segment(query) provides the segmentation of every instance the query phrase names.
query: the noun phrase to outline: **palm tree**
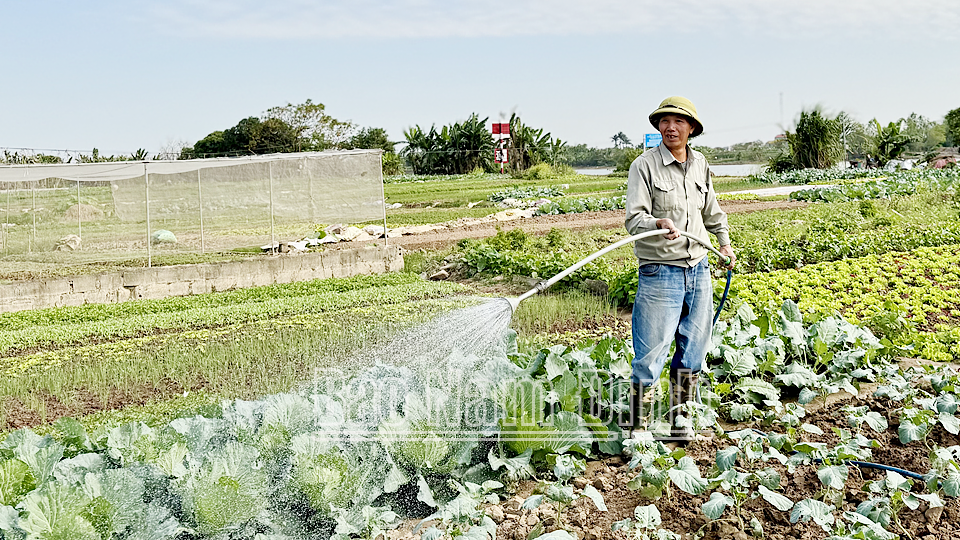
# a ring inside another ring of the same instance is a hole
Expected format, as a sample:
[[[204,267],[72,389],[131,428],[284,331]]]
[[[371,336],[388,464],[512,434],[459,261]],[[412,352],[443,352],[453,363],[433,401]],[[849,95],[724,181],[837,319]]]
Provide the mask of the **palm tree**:
[[[615,148],[619,149],[623,147],[627,147],[632,146],[632,143],[628,136],[627,136],[621,131],[612,137],[612,141],[614,144]]]

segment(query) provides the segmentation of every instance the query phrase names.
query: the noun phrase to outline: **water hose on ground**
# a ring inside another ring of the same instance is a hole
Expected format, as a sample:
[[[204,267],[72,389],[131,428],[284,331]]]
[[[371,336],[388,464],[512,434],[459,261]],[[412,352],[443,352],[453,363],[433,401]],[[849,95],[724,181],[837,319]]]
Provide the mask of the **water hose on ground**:
[[[621,240],[594,253],[545,281],[539,282],[534,288],[516,298],[506,298],[511,307],[512,311],[515,311],[520,302],[545,290],[576,271],[595,259],[609,252],[622,246],[644,238],[671,233],[668,229],[658,229],[636,234]],[[696,241],[718,256],[723,262],[729,259],[711,245],[710,242],[680,230],[680,235]],[[724,291],[713,320],[715,325],[726,300],[732,277],[732,270],[728,270],[726,276],[726,283]]]
[[[901,475],[920,481],[926,481],[924,475],[903,469],[882,464],[853,460],[845,460],[843,464],[856,466],[860,468],[869,468],[879,470],[895,472]],[[754,432],[767,439],[768,439],[767,434],[757,429],[753,429]],[[814,459],[814,462],[822,462],[822,459]]]

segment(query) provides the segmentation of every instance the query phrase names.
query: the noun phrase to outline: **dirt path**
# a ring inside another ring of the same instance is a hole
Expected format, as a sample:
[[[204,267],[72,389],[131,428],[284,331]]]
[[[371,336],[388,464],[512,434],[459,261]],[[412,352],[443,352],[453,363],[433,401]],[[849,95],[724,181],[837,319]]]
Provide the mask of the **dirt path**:
[[[390,239],[390,244],[399,245],[409,251],[442,249],[450,246],[461,240],[469,238],[483,238],[495,235],[498,229],[505,231],[520,228],[530,234],[545,234],[554,228],[574,231],[597,228],[612,229],[622,229],[624,220],[624,210],[589,212],[574,214],[537,216],[525,219],[440,230],[417,235],[409,235]],[[802,207],[808,203],[797,201],[754,201],[722,201],[721,206],[728,213],[746,213],[774,209],[785,209]],[[341,246],[350,246],[345,241]]]

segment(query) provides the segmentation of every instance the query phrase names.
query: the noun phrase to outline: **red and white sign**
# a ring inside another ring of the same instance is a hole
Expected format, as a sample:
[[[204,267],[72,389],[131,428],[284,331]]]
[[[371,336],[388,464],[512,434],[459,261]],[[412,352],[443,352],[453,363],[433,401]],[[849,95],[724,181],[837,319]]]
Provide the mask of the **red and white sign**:
[[[501,165],[501,174],[503,171],[503,164],[508,163],[508,151],[506,147],[506,142],[510,137],[510,123],[492,123],[492,134],[497,136],[497,144],[494,153],[494,162]]]

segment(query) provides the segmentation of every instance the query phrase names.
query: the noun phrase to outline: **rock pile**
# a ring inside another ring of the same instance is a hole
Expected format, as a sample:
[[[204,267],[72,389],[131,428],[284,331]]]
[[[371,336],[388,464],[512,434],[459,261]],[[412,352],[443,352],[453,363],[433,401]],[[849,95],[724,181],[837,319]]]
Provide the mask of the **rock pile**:
[[[479,218],[466,217],[437,224],[402,226],[390,229],[377,225],[368,225],[362,228],[340,224],[331,225],[325,228],[322,235],[316,238],[305,238],[295,242],[280,242],[274,245],[262,246],[263,251],[268,252],[272,251],[281,253],[303,251],[322,244],[344,242],[365,242],[384,237],[391,238],[408,235],[418,235],[440,230],[455,229],[470,226],[529,218],[537,214],[535,208],[525,209],[512,208]]]

